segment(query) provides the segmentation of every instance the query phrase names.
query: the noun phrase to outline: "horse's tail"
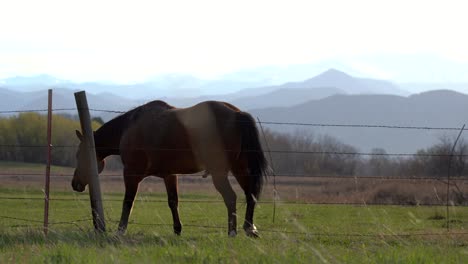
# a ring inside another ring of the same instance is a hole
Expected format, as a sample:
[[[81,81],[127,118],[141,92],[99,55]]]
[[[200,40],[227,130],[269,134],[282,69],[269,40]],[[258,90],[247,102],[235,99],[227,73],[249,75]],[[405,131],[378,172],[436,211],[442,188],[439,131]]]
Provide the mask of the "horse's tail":
[[[245,112],[237,112],[237,127],[239,127],[241,132],[241,156],[247,157],[248,167],[248,174],[250,186],[250,190],[256,199],[258,199],[261,193],[265,179],[269,170],[268,163],[263,152],[259,137],[259,133],[255,121],[251,115]]]

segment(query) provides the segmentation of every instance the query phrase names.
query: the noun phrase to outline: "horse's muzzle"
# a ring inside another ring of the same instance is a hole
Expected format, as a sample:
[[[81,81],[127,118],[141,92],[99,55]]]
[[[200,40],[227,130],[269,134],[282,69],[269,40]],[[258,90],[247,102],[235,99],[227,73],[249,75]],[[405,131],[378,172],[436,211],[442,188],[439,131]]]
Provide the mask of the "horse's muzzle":
[[[84,191],[86,186],[73,180],[71,185],[72,185],[73,190],[78,192],[82,192]]]

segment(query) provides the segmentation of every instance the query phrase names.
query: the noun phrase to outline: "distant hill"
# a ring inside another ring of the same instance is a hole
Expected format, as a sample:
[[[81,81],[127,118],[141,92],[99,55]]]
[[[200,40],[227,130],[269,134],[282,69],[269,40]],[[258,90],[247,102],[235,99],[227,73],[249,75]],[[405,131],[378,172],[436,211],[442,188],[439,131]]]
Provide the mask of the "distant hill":
[[[31,92],[18,92],[9,90],[4,88],[0,88],[0,94],[1,98],[0,103],[0,111],[18,111],[41,110],[47,110],[47,105],[48,95],[47,90],[42,90]],[[99,94],[87,93],[88,106],[93,109],[107,110],[126,111],[141,104],[137,101],[127,99],[111,94]],[[78,90],[74,90],[61,88],[53,89],[53,109],[75,109],[76,107],[74,95]],[[106,121],[117,114],[116,113],[100,112],[92,112],[92,116],[102,116]],[[77,114],[76,110],[61,110],[55,112],[58,113]]]
[[[389,94],[407,96],[409,93],[401,89],[396,85],[388,81],[364,78],[357,78],[340,71],[334,69],[330,69],[312,78],[299,82],[291,82],[280,85],[260,87],[256,88],[244,89],[234,93],[219,95],[192,97],[164,97],[164,99],[177,106],[186,107],[205,100],[221,100],[231,102],[245,109],[249,109],[262,107],[285,106],[291,106],[311,100],[325,98],[332,95],[339,94]]]
[[[412,82],[414,83],[400,83],[398,84],[401,88],[406,90],[412,93],[420,93],[425,91],[434,90],[451,90],[463,93],[468,93],[468,82],[462,83],[464,82],[456,83],[451,82],[441,83],[443,82],[435,83],[418,83]]]
[[[145,82],[132,84],[119,84],[95,82],[91,82],[77,83],[60,79],[47,75],[41,75],[26,77],[19,76],[0,80],[0,87],[22,92],[29,92],[38,91],[54,87],[62,87],[75,90],[86,90],[96,94],[99,93],[111,93],[131,99],[136,100],[145,100],[163,97],[194,97],[202,95],[221,94],[239,90],[245,88],[263,86],[270,82],[254,81],[224,80],[225,79],[213,80],[203,80],[189,75],[177,74],[167,74],[156,77]]]
[[[318,87],[313,89],[298,89],[280,88],[263,94],[248,96],[240,96],[236,93],[232,94],[206,96],[181,98],[169,97],[163,97],[162,99],[175,106],[182,107],[187,107],[203,101],[211,100],[226,101],[231,103],[244,110],[248,110],[254,108],[285,106],[291,106],[306,102],[307,101],[315,99],[320,99],[337,94],[346,94],[342,90],[331,87],[324,88],[322,87]]]
[[[284,107],[291,106],[303,103],[312,100],[325,98],[333,95],[340,94],[344,94],[346,93],[342,90],[332,87],[322,88],[318,87],[313,89],[304,89],[282,88],[278,89],[266,94],[255,96],[250,96],[233,99],[231,102],[235,105],[243,109],[262,108],[275,106],[280,107]]]
[[[277,90],[286,89],[309,89],[312,94],[304,99],[315,99],[323,96],[324,91],[317,91],[315,96],[312,89],[319,88],[331,88],[340,90],[340,93],[353,94],[369,93],[374,94],[386,94],[409,95],[391,82],[382,80],[357,78],[335,69],[330,69],[314,77],[302,81],[285,83],[277,85],[270,85],[279,80],[251,78],[250,80],[245,72],[235,75],[228,75],[221,79],[211,80],[203,80],[189,75],[177,74],[169,74],[158,76],[145,82],[132,84],[118,84],[93,82],[79,83],[63,80],[47,75],[40,75],[28,77],[16,77],[0,80],[0,87],[22,92],[31,92],[56,87],[66,88],[74,90],[86,90],[95,94],[102,93],[111,93],[134,100],[150,100],[160,98],[166,98],[180,103],[181,106],[186,106],[209,98],[230,101],[243,97],[250,97],[267,94]],[[307,68],[301,67],[302,75]]]
[[[336,69],[330,69],[314,77],[300,82],[289,82],[281,85],[264,87],[257,88],[245,89],[235,93],[236,97],[254,96],[263,94],[280,89],[311,89],[328,87],[338,89],[347,94],[384,94],[403,95],[401,96],[409,95],[409,92],[403,90],[391,82],[382,80],[354,77]]]
[[[259,117],[262,121],[310,123],[319,124],[328,124],[387,125],[437,127],[460,127],[468,122],[468,95],[445,90],[422,93],[406,97],[390,95],[337,95],[318,100],[313,100],[306,103],[290,107],[277,107],[252,110],[252,114]],[[368,151],[376,147],[383,148],[390,152],[414,152],[418,149],[430,146],[438,141],[441,136],[455,137],[458,131],[369,128],[323,127],[316,127],[281,125],[269,125],[273,130],[284,131],[305,130],[317,134],[329,134],[336,137],[346,143],[356,146],[362,151]]]

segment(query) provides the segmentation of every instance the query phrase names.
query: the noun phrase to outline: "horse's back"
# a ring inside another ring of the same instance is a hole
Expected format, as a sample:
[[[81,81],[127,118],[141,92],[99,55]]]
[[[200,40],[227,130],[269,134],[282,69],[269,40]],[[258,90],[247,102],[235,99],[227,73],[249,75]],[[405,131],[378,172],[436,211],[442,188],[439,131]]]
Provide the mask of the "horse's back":
[[[228,103],[213,101],[206,101],[187,108],[171,108],[158,111],[149,109],[144,113],[140,113],[139,117],[128,130],[122,144],[134,150],[128,152],[125,159],[134,160],[136,156],[146,161],[147,170],[154,171],[161,170],[172,173],[194,173],[204,169],[214,173],[222,173],[229,169],[231,161],[239,154],[241,144],[239,132],[235,129],[236,115],[240,110]]]
[[[231,119],[235,118],[234,114],[240,111],[239,109],[229,103],[216,101],[205,101],[190,107],[184,108],[172,109],[177,115],[180,121],[186,126],[190,127],[202,124],[217,124],[222,125],[222,122],[228,124]]]
[[[206,101],[187,108],[172,110],[176,113],[177,118],[184,128],[190,140],[193,153],[196,158],[206,169],[212,173],[223,173],[228,170],[233,159],[235,159],[240,151],[241,141],[239,131],[236,130],[236,114],[240,110],[228,103],[214,101]]]
[[[240,110],[228,103],[215,101],[206,101],[190,107],[181,109],[175,109],[172,111],[176,114],[177,119],[192,137],[198,137],[197,141],[203,144],[211,140],[221,140],[225,144],[231,143],[238,135],[236,128],[237,114]]]

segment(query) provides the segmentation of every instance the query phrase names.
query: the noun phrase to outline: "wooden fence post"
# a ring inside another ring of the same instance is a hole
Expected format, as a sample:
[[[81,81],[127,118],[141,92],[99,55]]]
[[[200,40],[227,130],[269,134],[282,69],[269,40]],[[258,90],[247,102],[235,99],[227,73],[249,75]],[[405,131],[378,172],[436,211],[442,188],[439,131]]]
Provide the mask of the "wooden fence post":
[[[83,136],[84,136],[83,141],[85,148],[87,160],[86,159],[89,178],[89,192],[94,226],[96,231],[101,232],[105,232],[105,222],[101,194],[100,185],[98,175],[97,163],[94,138],[86,95],[85,91],[81,91],[74,94],[77,107]]]
[[[48,89],[48,107],[47,130],[47,158],[45,178],[45,186],[44,190],[45,194],[44,215],[44,225],[43,230],[45,235],[49,234],[48,233],[48,227],[49,205],[49,200],[50,182],[50,178],[51,156],[51,150],[52,144],[51,145],[51,140],[52,112],[52,89]]]

